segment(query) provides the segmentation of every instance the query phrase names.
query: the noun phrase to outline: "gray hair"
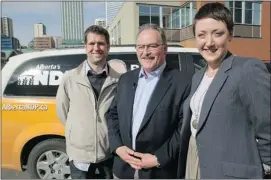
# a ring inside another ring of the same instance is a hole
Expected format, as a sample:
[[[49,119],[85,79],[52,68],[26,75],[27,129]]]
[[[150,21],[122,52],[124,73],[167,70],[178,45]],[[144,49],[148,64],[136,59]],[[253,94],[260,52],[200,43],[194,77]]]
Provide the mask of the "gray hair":
[[[143,25],[139,27],[139,31],[137,37],[138,39],[139,34],[143,31],[147,29],[152,29],[157,31],[157,33],[158,31],[162,40],[163,45],[164,44],[168,43],[167,42],[164,30],[162,28],[155,24],[143,24]]]

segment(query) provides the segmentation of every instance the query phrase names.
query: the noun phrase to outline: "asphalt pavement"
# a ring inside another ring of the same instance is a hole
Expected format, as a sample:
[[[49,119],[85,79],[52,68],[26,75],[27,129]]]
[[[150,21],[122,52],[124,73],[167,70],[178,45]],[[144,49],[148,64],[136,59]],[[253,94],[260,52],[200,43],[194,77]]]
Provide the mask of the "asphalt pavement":
[[[1,179],[30,179],[30,177],[28,173],[29,172],[24,171],[26,172],[21,172],[12,170],[6,169],[1,168]]]

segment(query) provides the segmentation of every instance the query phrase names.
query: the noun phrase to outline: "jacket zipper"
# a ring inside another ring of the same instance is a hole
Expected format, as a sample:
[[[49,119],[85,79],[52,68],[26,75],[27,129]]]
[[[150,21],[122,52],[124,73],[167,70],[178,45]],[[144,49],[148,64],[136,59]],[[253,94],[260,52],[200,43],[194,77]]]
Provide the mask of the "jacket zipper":
[[[93,88],[91,87],[93,86],[90,87],[95,98],[95,110],[96,114],[95,129],[95,162],[97,161],[98,157],[98,144],[97,139],[98,141],[97,134],[97,123],[99,120],[99,108],[100,98],[102,94],[103,91],[107,88],[113,85],[117,84],[117,82],[113,82],[113,83],[108,84],[106,87],[102,88],[100,93],[98,97],[96,95],[94,92]]]

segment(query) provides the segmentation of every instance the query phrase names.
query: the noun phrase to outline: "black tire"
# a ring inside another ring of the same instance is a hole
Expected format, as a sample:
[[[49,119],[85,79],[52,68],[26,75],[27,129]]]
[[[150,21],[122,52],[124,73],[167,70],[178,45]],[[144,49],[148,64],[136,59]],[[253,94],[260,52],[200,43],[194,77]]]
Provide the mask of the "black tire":
[[[54,150],[62,152],[66,154],[66,149],[65,140],[63,139],[47,139],[49,140],[45,140],[37,144],[32,150],[29,155],[27,163],[27,170],[29,174],[32,179],[41,179],[37,171],[37,162],[40,156],[44,153],[48,151]]]

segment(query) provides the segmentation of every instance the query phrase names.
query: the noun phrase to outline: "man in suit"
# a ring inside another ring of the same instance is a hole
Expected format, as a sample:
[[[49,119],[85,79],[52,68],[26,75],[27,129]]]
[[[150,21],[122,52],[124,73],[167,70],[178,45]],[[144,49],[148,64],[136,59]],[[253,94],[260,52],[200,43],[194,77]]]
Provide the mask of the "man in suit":
[[[106,61],[110,46],[109,41],[109,34],[105,29],[99,26],[90,26],[85,32],[85,48],[87,56],[87,59],[78,67],[65,73],[59,86],[56,98],[56,102],[57,114],[60,120],[65,124],[66,144],[67,153],[70,161],[71,177],[75,179],[109,178],[113,178],[112,170],[113,160],[109,148],[107,123],[105,117],[105,115],[115,95],[115,90],[120,74],[113,69]],[[98,168],[99,175],[98,177],[95,173]]]
[[[141,68],[129,72],[122,75],[119,81],[117,89],[117,93],[108,113],[108,121],[110,149],[114,156],[113,172],[116,178],[124,178],[128,179],[135,178],[144,178],[171,179],[177,177],[177,162],[180,137],[178,129],[182,124],[182,105],[190,90],[190,76],[176,69],[170,69],[166,64],[167,45],[164,31],[156,25],[150,24],[146,24],[141,27],[139,31],[136,47],[137,53]]]

